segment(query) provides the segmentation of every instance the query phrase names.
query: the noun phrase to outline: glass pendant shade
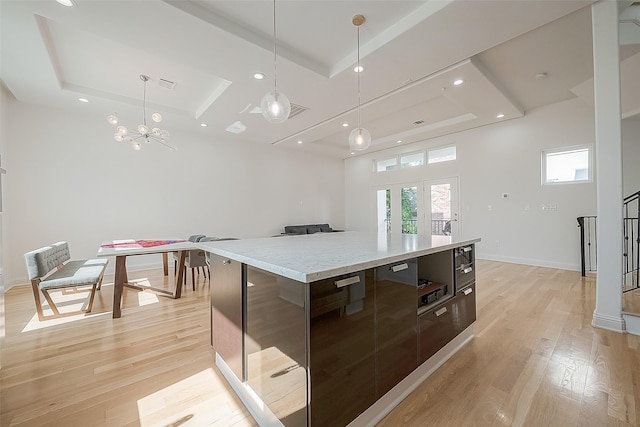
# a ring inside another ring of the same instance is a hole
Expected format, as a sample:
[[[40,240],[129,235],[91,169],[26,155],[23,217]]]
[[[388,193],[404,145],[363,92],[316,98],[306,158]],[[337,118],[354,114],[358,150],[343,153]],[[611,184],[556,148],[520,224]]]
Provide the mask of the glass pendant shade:
[[[276,89],[265,94],[261,101],[260,105],[262,112],[262,114],[266,120],[272,123],[281,123],[287,120],[291,111],[291,105],[289,99],[281,92]]]
[[[107,118],[108,122],[113,125],[117,125],[119,122],[117,116],[113,115],[109,115]]]
[[[370,147],[371,143],[371,136],[368,130],[364,128],[359,127],[351,131],[349,138],[349,143],[350,149],[358,151],[365,150]]]
[[[151,116],[152,120],[157,123],[161,122],[162,120],[162,115],[160,113],[156,112],[154,112]]]

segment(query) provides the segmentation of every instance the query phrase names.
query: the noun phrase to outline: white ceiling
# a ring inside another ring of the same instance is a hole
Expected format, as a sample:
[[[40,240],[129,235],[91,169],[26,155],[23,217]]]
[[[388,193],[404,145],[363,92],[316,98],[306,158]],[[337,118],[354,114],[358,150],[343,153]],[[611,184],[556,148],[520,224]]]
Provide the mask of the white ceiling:
[[[366,70],[361,74],[362,123],[373,135],[372,151],[403,144],[522,116],[530,109],[578,96],[589,102],[592,75],[590,0],[535,1],[531,0],[487,1],[452,0],[406,1],[338,1],[316,0],[277,1],[278,88],[306,111],[278,125],[267,123],[261,115],[252,113],[264,94],[273,89],[273,3],[269,1],[151,0],[143,1],[75,0],[75,7],[64,7],[54,1],[1,0],[1,80],[19,101],[73,110],[84,109],[102,118],[116,111],[122,121],[136,125],[142,115],[142,73],[151,77],[147,91],[147,107],[164,113],[163,126],[173,132],[172,143],[180,149],[180,133],[186,130],[239,143],[269,144],[345,158],[349,156],[348,135],[356,123],[357,83],[353,67],[356,61],[357,33],[350,20],[357,13],[367,17],[360,31],[362,63]],[[640,75],[639,4],[625,9],[622,55],[630,76]],[[248,130],[238,134],[226,132],[226,127],[240,120]],[[622,82],[633,87],[628,92],[637,94],[640,86],[632,77]],[[173,90],[158,86],[160,78],[176,83]],[[105,119],[105,143],[113,139]],[[260,82],[251,76],[260,71],[268,77]],[[627,102],[627,112],[637,109],[637,101]],[[462,86],[451,85],[457,77],[466,80]],[[535,79],[538,73],[547,73],[547,79]],[[77,101],[78,97],[88,98],[88,105]]]

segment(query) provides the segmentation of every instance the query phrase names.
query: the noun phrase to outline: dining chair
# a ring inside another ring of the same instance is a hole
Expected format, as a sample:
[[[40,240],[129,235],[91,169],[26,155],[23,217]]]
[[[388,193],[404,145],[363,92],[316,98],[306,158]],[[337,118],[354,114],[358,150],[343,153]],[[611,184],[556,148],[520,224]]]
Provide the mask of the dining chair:
[[[234,240],[239,240],[236,238],[223,238],[211,236],[206,236],[199,241],[202,242],[217,241]],[[209,279],[211,278],[210,267],[210,254],[209,252],[205,252],[205,261],[208,273],[209,273]]]
[[[203,234],[195,234],[190,236],[186,239],[190,242],[197,242],[206,236]],[[179,259],[178,252],[174,250],[173,254],[174,262],[174,270],[177,275],[177,264]],[[186,283],[186,277],[182,276],[184,277],[184,283]]]

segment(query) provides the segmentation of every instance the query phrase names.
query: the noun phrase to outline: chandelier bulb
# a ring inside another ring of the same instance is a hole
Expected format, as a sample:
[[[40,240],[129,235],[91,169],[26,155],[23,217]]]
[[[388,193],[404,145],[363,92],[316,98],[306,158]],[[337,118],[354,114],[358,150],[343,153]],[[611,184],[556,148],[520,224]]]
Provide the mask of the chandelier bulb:
[[[119,133],[115,133],[114,136],[115,141],[120,142],[122,142],[124,140],[124,136],[123,135]]]
[[[132,147],[135,151],[139,151],[141,148],[141,144],[136,142],[136,143],[133,144]]]
[[[119,122],[118,117],[115,115],[110,115],[107,117],[107,121],[111,124],[113,125],[117,125]]]
[[[148,133],[148,127],[142,124],[137,127],[138,132],[143,135]]]
[[[128,134],[128,130],[127,127],[120,125],[122,126],[117,126],[116,130],[118,134],[126,135]]]
[[[151,116],[152,120],[157,123],[161,122],[162,120],[162,115],[160,113],[156,112],[154,112]]]

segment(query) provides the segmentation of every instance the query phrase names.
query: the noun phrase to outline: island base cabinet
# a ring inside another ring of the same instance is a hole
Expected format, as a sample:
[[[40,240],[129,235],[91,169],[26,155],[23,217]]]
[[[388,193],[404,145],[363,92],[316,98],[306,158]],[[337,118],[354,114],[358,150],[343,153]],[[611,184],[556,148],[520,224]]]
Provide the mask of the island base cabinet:
[[[382,266],[375,269],[376,317],[376,397],[381,397],[417,368],[417,359],[416,295],[417,277],[417,261],[413,259],[404,262]]]
[[[312,426],[339,427],[345,426],[375,402],[375,319],[374,288],[372,274],[361,272],[310,283],[311,307],[310,332],[310,356],[311,396],[310,413]]]
[[[475,283],[472,284],[458,291],[454,297],[446,302],[423,313],[418,317],[419,329],[419,363],[423,363],[427,360],[475,321],[476,317]]]
[[[214,349],[225,361],[233,372],[240,380],[244,380],[244,354],[243,289],[243,264],[217,255],[212,255],[210,259],[211,267],[217,273],[212,277],[211,286],[211,329],[212,333],[211,342]]]
[[[304,296],[305,284],[252,267],[246,266],[246,331],[245,338],[246,368],[246,383],[282,424],[288,427],[307,426],[307,415],[306,320]]]

